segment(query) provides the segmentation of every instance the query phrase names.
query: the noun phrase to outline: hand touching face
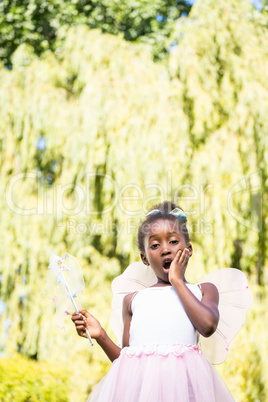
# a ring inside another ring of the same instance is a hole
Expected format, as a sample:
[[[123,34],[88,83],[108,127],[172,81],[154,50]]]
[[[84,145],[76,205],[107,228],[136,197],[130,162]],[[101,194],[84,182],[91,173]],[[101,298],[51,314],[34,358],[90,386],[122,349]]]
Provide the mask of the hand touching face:
[[[169,273],[168,271],[169,278],[169,282],[172,283],[173,281],[177,279],[184,280],[185,274],[185,273],[191,253],[189,248],[184,248],[183,250],[179,249],[177,253],[170,266]]]

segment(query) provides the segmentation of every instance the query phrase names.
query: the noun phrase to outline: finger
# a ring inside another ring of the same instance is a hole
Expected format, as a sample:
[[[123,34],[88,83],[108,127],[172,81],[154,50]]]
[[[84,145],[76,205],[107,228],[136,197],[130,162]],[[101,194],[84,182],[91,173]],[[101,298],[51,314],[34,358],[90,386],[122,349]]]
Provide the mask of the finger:
[[[81,315],[76,315],[72,317],[71,318],[71,319],[76,326],[79,325],[85,325],[87,324],[85,318]]]
[[[178,254],[177,262],[180,264],[184,264],[185,262],[185,258],[186,254],[185,253],[185,249],[183,250],[179,250],[177,256]]]
[[[75,322],[76,327],[81,326],[87,327],[87,323],[84,321],[79,320],[78,322],[78,320],[76,321]]]
[[[84,331],[77,331],[77,332],[79,336],[87,338],[86,332]]]
[[[188,258],[189,254],[189,249],[185,248],[183,251],[182,255],[185,259],[185,257]]]
[[[84,318],[80,311],[77,312],[77,311],[73,313],[72,316],[73,317],[76,319],[80,319],[78,318],[83,319],[84,319]]]
[[[186,267],[187,267],[190,257],[190,254],[185,254],[183,260],[182,264]]]
[[[79,320],[83,319],[82,315],[74,314],[71,316],[71,320],[74,321],[78,320],[81,319]]]
[[[176,257],[176,258],[179,263],[180,258],[182,254],[182,250],[180,250],[182,249],[178,250]]]
[[[89,318],[93,316],[86,310],[79,310],[79,311],[84,317]]]
[[[184,256],[189,254],[189,249],[185,248],[184,249],[182,253],[183,257]]]
[[[190,257],[189,251],[187,248],[187,250],[185,249],[183,253],[181,262],[183,265],[187,265]]]
[[[80,319],[84,320],[84,318],[82,314],[78,313],[73,313],[71,317],[71,318],[73,321],[78,319],[82,320]]]
[[[80,326],[76,326],[77,331],[85,332],[85,326],[83,325],[78,325]]]

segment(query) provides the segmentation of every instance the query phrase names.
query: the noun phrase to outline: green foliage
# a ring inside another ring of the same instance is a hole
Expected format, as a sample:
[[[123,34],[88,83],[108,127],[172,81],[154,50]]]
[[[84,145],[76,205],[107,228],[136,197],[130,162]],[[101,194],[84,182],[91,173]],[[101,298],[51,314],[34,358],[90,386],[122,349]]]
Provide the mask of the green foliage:
[[[18,47],[14,53],[12,55],[12,64],[14,68],[21,69],[31,64],[37,57],[34,52],[34,48],[31,46],[27,44],[22,44],[22,45]]]
[[[266,229],[268,177],[267,173],[268,153],[265,139],[268,128],[266,113],[268,102],[268,89],[267,85],[268,73],[268,35],[266,27],[267,20],[247,2],[229,1],[215,5],[213,1],[196,1],[188,20],[177,29],[182,38],[179,45],[171,57],[170,66],[171,75],[179,79],[181,87],[181,106],[185,112],[189,137],[190,164],[196,166],[188,174],[188,180],[204,183],[212,176],[214,182],[212,192],[214,197],[223,190],[222,199],[214,204],[207,205],[207,209],[215,208],[214,213],[216,218],[220,207],[222,216],[217,218],[224,228],[223,232],[213,238],[219,254],[223,256],[226,249],[226,242],[222,240],[222,236],[226,237],[226,233],[233,233],[230,239],[233,243],[234,253],[239,245],[248,241],[252,244],[252,237],[258,241],[259,255],[254,262],[259,284],[264,285],[263,270],[267,253],[267,234]],[[242,250],[241,259],[242,269],[252,272],[252,250],[250,244]],[[230,225],[230,208],[235,208],[237,221],[243,225]],[[228,211],[220,204],[229,202]],[[243,175],[246,180],[239,182],[238,177]],[[225,186],[229,181],[228,192]],[[238,196],[245,191],[243,198]],[[247,229],[255,230],[256,235]],[[220,265],[225,263],[219,260]]]
[[[49,254],[54,251],[61,255],[66,251],[76,256],[82,265],[86,284],[82,297],[82,306],[92,312],[108,331],[111,297],[110,281],[131,262],[139,258],[135,242],[138,225],[148,208],[157,202],[172,198],[187,211],[194,252],[187,274],[188,281],[199,281],[208,271],[233,264],[251,275],[251,285],[256,281],[260,286],[255,295],[268,284],[264,272],[267,265],[267,146],[266,135],[268,127],[267,40],[266,18],[247,3],[230,0],[224,2],[198,1],[185,23],[180,20],[170,39],[179,43],[169,59],[169,69],[151,60],[151,46],[127,43],[122,36],[107,35],[82,25],[63,32],[61,48],[37,58],[29,45],[21,45],[13,55],[14,70],[0,69],[0,165],[1,169],[0,200],[0,225],[3,236],[0,245],[0,296],[7,306],[0,318],[1,348],[7,352],[16,350],[35,359],[72,362],[71,402],[81,401],[108,368],[108,361],[97,347],[90,348],[87,340],[78,339],[70,319],[66,321],[66,331],[59,331],[53,326],[51,301],[42,299],[38,294],[45,286]],[[256,365],[268,340],[260,337],[264,299],[258,301],[248,328],[243,333],[246,356],[241,365],[240,355],[228,360],[224,377],[228,383],[235,375],[229,370],[235,360],[237,379],[233,392],[242,400],[267,397],[263,379],[268,370],[264,359]],[[246,375],[250,365],[254,381],[248,381]],[[8,333],[6,327],[7,319],[12,319]]]
[[[66,1],[62,0],[44,1],[37,0],[33,1],[2,0],[0,4],[0,58],[5,64],[9,64],[13,53],[20,44],[27,43],[34,47],[36,53],[40,54],[49,49],[58,48],[55,44],[57,34],[65,36],[66,29],[71,26],[85,24],[92,28],[97,28],[105,32],[115,34],[122,32],[126,40],[134,41],[139,40],[152,44],[158,57],[166,52],[168,44],[168,37],[172,29],[172,25],[182,12],[188,13],[191,7],[186,1],[162,0],[151,2],[140,0],[119,1],[115,0],[90,1],[86,0]]]
[[[54,402],[67,402],[69,399],[68,373],[66,369],[62,369],[60,370],[47,364],[30,361],[17,354],[15,357],[7,359],[0,358],[0,398],[1,402],[35,402],[39,401]]]
[[[263,0],[262,3],[262,11],[263,13],[267,13],[268,11],[268,1],[267,0]]]

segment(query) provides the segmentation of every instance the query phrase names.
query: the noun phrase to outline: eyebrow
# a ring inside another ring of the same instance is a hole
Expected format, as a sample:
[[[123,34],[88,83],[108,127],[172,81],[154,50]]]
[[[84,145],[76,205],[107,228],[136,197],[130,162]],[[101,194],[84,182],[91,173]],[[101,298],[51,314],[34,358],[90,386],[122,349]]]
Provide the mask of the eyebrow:
[[[169,235],[173,234],[177,234],[179,237],[179,234],[178,233],[173,231],[174,232],[168,232]],[[149,237],[149,241],[152,237],[156,237],[160,234],[154,234],[156,235],[152,235]]]

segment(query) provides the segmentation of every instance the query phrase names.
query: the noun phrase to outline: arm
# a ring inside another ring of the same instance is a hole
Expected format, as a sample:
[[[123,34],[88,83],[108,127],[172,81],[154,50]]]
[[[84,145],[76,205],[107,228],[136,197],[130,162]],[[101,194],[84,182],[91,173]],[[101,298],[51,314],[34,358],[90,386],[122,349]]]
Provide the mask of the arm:
[[[179,251],[172,263],[170,268],[169,277],[170,282],[176,291],[191,322],[198,332],[205,337],[211,336],[216,330],[219,319],[219,313],[218,309],[219,295],[216,286],[211,283],[206,283],[202,284],[202,294],[203,296],[201,302],[195,297],[193,293],[189,290],[184,281],[184,275],[189,259],[189,250],[184,248],[183,252]]]
[[[123,347],[129,346],[129,340],[130,334],[129,334],[131,319],[132,317],[131,304],[133,297],[134,296],[136,292],[134,293],[128,294],[124,297],[123,304],[123,320],[124,326],[123,333],[123,337],[122,341]]]
[[[201,302],[197,299],[193,293],[191,292],[183,281],[176,281],[172,284],[175,289],[180,299],[189,318],[193,325],[199,333],[205,337],[211,336],[216,330],[219,319],[218,304],[218,291],[214,284],[208,283],[202,284],[202,288],[203,296]]]
[[[72,316],[72,320],[75,324],[78,335],[83,337],[87,337],[86,334],[86,327],[89,332],[91,337],[96,340],[111,361],[113,361],[118,358],[120,354],[121,348],[114,343],[100,324],[90,313],[85,310],[80,310],[80,314],[76,312]]]

